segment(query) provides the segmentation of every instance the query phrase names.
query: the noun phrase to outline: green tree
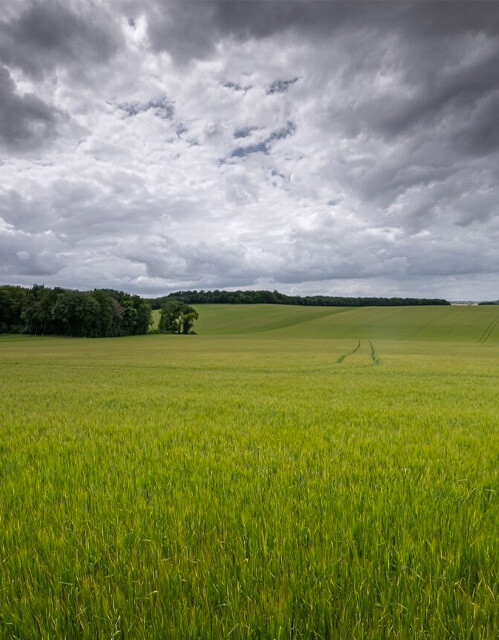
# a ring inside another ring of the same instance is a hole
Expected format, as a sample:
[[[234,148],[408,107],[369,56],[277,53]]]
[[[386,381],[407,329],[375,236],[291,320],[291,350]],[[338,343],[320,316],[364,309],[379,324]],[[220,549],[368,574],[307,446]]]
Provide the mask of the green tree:
[[[22,320],[25,324],[25,329],[27,333],[38,335],[57,333],[54,329],[54,321],[52,315],[52,308],[58,296],[63,290],[59,288],[53,289],[46,288],[42,285],[35,284],[28,292],[24,300],[23,309],[21,315]]]
[[[71,290],[66,290],[58,294],[57,299],[52,307],[51,312],[53,321],[58,323],[60,328],[56,333],[69,336],[96,337],[100,336],[100,316],[101,308],[98,302],[90,292],[83,292]]]
[[[107,291],[103,290],[97,290],[97,289],[92,292],[92,296],[99,305],[100,309],[99,313],[98,330],[98,335],[102,337],[107,337],[114,336],[113,327],[113,306],[115,301]]]
[[[198,313],[193,308],[186,305],[186,311],[185,309],[181,316],[182,333],[187,334],[191,333],[194,321],[198,319],[199,317]]]
[[[148,301],[141,299],[138,295],[133,297],[135,307],[137,312],[137,318],[135,330],[135,334],[143,334],[147,333],[152,323],[152,315],[151,306]]]
[[[162,306],[160,314],[159,329],[160,333],[170,333],[187,334],[192,332],[193,322],[199,318],[198,314],[194,308],[178,300],[171,299]]]
[[[22,287],[5,285],[0,287],[0,333],[12,332],[21,333],[24,329],[24,323],[21,316],[26,296],[28,291]]]

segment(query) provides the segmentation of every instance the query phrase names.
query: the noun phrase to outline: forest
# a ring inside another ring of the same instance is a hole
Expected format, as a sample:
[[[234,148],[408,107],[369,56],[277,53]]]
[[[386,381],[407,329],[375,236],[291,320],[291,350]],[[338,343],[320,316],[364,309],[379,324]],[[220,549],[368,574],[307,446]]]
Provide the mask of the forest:
[[[52,335],[82,337],[109,337],[144,334],[148,331],[152,320],[150,304],[140,296],[107,289],[96,289],[92,291],[81,291],[65,289],[57,287],[52,289],[41,285],[35,285],[30,289],[18,286],[2,285],[0,289],[0,333],[21,333],[37,335]]]

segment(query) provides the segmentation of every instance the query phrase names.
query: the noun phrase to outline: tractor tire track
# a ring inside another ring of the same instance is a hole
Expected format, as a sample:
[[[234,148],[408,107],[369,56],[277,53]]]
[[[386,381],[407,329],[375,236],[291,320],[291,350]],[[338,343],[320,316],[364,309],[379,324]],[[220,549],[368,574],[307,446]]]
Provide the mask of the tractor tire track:
[[[478,341],[480,343],[485,343],[488,339],[496,327],[499,323],[499,314],[488,326],[485,330],[480,337]]]
[[[371,350],[371,358],[373,362],[374,365],[378,365],[382,362],[381,361],[376,352],[374,348],[373,344],[371,340],[368,340]]]
[[[357,345],[353,350],[342,355],[337,359],[336,363],[342,363],[348,356],[352,355],[357,352],[361,345],[361,340],[359,340]]]

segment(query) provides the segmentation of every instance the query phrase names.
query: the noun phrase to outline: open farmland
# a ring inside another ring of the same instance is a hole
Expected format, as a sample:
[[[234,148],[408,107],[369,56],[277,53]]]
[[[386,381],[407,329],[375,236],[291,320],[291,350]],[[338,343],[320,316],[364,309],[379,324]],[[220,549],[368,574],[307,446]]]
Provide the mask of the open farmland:
[[[499,630],[498,596],[499,308],[491,307],[310,308],[306,307],[198,305],[197,336],[156,335],[111,339],[0,337],[0,637],[12,639],[158,639],[168,638],[495,639]]]

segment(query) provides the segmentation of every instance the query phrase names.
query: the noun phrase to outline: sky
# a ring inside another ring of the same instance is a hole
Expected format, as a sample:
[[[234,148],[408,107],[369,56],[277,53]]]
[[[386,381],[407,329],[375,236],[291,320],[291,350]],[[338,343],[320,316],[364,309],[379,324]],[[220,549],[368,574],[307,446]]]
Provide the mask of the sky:
[[[0,284],[41,285],[83,289],[112,288],[151,297],[182,289],[273,289],[297,295],[400,296],[443,297],[450,300],[499,299],[499,6],[497,1],[221,0],[2,0],[0,19]]]

